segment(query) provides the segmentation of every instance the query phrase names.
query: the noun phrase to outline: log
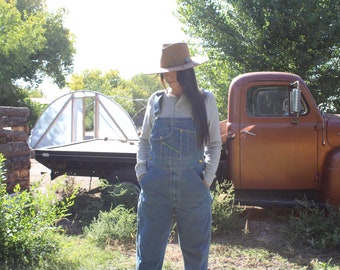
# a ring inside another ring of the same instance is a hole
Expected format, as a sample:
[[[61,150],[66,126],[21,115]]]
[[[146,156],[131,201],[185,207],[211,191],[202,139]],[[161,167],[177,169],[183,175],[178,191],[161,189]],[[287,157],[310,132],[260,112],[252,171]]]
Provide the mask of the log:
[[[25,156],[30,155],[30,150],[27,143],[25,142],[9,142],[11,143],[4,144],[0,144],[0,153],[1,153],[7,158],[13,157],[16,156],[21,156],[19,155]]]
[[[1,128],[8,127],[21,127],[25,128],[28,122],[28,120],[26,117],[8,116],[0,116],[0,126]]]
[[[0,143],[2,144],[10,142],[26,142],[28,138],[28,133],[24,131],[5,130],[1,130],[0,128]]]
[[[28,117],[30,113],[29,109],[26,107],[14,107],[4,106],[0,106],[0,116],[17,116],[25,118],[29,118]]]

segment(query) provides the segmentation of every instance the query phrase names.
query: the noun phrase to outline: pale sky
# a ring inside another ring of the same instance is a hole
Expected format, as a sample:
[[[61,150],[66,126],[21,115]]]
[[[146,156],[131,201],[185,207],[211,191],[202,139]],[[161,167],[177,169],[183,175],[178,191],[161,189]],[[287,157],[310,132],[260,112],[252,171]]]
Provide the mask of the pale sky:
[[[173,14],[176,8],[176,0],[69,0],[47,0],[47,7],[51,11],[64,6],[69,12],[64,24],[68,28],[73,32],[76,38],[76,46],[77,52],[74,58],[74,72],[78,73],[85,69],[99,69],[105,71],[111,69],[117,69],[120,73],[121,77],[128,79],[137,74],[148,72],[150,68],[159,66],[159,59],[162,44],[171,42],[188,41],[181,29],[182,26]]]

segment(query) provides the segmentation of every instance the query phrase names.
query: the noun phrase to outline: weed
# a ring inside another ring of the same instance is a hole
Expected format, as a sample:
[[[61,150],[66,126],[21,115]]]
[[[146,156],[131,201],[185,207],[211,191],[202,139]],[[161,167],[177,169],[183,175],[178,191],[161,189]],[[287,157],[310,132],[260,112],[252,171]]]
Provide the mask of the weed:
[[[308,201],[301,201],[299,206],[296,210],[296,214],[292,213],[289,218],[289,224],[290,232],[294,240],[301,240],[307,243],[314,248],[326,250],[327,249],[340,249],[340,209],[335,209],[329,206],[322,208],[313,207],[309,206]]]
[[[5,269],[19,269],[38,264],[39,262],[56,253],[59,249],[59,243],[55,237],[55,233],[60,232],[60,228],[56,226],[57,221],[65,217],[69,206],[73,204],[74,195],[61,201],[57,200],[55,189],[51,189],[43,192],[34,187],[30,190],[19,191],[21,186],[17,185],[14,190],[15,194],[8,194],[6,191],[5,176],[3,168],[4,157],[0,154],[0,241],[1,245],[0,254],[0,260]]]
[[[275,236],[280,232],[276,229],[268,230],[267,226],[276,226],[273,222],[273,217],[277,218],[278,211],[271,212],[269,208],[256,211],[252,208],[245,211],[233,202],[233,187],[226,182],[214,192],[213,210],[215,231],[212,242],[209,258],[209,269],[316,269],[325,269],[332,270],[339,269],[340,259],[337,252],[317,250],[299,242],[291,243],[288,247],[285,242],[277,241],[282,237],[270,237],[268,242],[264,242],[258,239],[263,233]],[[109,209],[109,212],[99,212],[105,210],[99,196],[91,197],[89,192],[82,200],[76,209],[77,213],[84,208],[88,209],[86,214],[92,215],[98,208],[97,218],[91,218],[91,226],[85,227],[86,234],[74,236],[62,234],[54,234],[60,239],[60,251],[53,256],[48,257],[35,268],[24,268],[29,270],[80,269],[92,270],[109,269],[135,269],[135,248],[134,241],[136,224],[134,211],[120,206],[116,209]],[[183,269],[183,261],[180,248],[177,243],[168,243],[163,269]],[[113,201],[116,206],[114,195],[123,193],[115,190],[108,199]],[[241,221],[234,224],[241,224],[237,229],[237,233],[230,218]],[[119,240],[119,237],[124,235],[131,240]],[[287,219],[280,218],[278,222],[286,224]],[[254,219],[258,221],[259,227],[254,228]],[[228,233],[219,233],[218,228],[224,229]],[[245,232],[250,232],[244,238],[240,233]],[[290,231],[286,233],[288,237],[294,233]],[[284,216],[289,215],[289,211],[285,211]],[[243,218],[247,214],[247,221]],[[119,198],[117,202],[123,199]],[[114,229],[110,228],[118,226]]]
[[[230,233],[236,230],[241,229],[241,227],[244,222],[241,218],[240,214],[241,214],[243,210],[239,205],[235,205],[234,198],[234,188],[231,182],[225,181],[221,183],[217,183],[215,189],[214,194],[214,198],[212,208],[212,221],[213,219],[212,227],[212,231],[216,233]]]
[[[124,243],[130,243],[134,241],[136,233],[136,213],[132,210],[127,209],[120,205],[108,212],[101,211],[98,216],[84,231],[86,236],[93,240],[97,245],[103,248],[115,242]]]
[[[113,185],[109,185],[105,186],[105,188],[102,192],[102,196],[101,196],[103,201],[104,209],[109,209],[107,210],[117,207],[118,205],[122,205],[126,208],[129,209],[133,209],[137,212],[137,205],[139,193],[139,189],[135,184],[127,182],[123,182]]]

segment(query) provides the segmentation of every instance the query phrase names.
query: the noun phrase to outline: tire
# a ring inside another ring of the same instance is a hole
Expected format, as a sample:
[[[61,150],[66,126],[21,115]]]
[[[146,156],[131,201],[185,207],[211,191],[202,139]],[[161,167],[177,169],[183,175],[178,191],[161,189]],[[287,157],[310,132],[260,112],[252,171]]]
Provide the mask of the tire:
[[[111,184],[113,184],[127,182],[134,184],[139,188],[139,184],[137,180],[136,175],[134,168],[122,168],[113,171],[109,173],[107,178],[105,179]]]

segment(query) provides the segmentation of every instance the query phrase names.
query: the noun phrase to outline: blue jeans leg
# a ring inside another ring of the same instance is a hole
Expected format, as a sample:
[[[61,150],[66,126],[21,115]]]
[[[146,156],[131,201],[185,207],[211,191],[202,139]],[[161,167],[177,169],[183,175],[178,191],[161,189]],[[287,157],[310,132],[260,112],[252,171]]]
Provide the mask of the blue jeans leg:
[[[154,169],[152,173],[148,173],[142,180],[141,185],[142,189],[140,194],[138,206],[138,227],[136,244],[137,248],[137,262],[136,269],[141,270],[161,270],[162,268],[165,252],[172,226],[173,220],[173,210],[171,205],[171,201],[169,197],[168,181],[169,177],[164,171]]]
[[[211,235],[211,224],[212,220],[211,211],[211,205],[212,199],[209,190],[195,171],[190,172],[185,172],[180,180],[180,193],[178,206],[175,210],[175,217],[177,222],[180,245],[184,260],[185,270],[206,270],[208,267],[208,260]]]

